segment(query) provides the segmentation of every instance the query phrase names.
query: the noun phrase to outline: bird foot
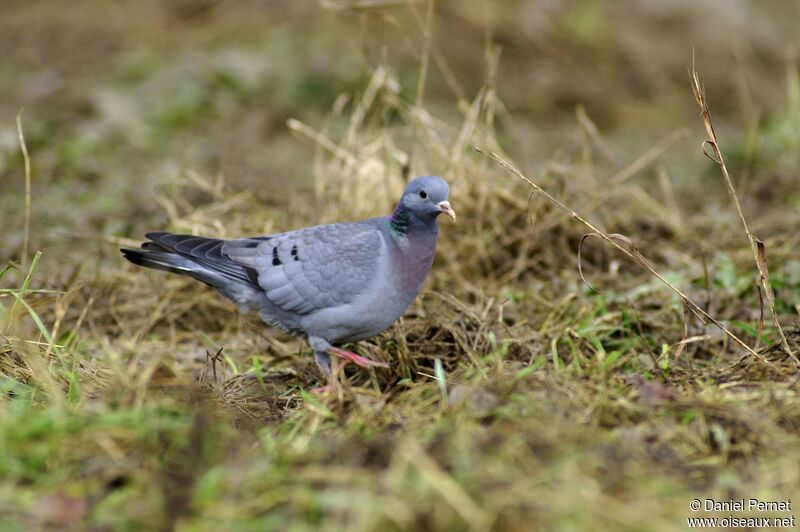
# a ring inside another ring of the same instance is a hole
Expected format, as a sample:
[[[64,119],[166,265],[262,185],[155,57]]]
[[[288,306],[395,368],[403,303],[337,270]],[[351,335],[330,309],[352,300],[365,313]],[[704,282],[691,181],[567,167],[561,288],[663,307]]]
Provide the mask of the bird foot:
[[[360,367],[366,368],[377,367],[388,368],[389,364],[382,362],[374,361],[351,352],[333,346],[328,352],[342,359],[347,363],[352,363]]]

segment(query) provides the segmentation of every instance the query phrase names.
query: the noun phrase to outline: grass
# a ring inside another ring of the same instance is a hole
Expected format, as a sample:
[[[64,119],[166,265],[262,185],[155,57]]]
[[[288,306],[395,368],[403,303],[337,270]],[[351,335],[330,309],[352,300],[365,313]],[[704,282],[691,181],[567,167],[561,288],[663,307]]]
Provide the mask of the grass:
[[[0,42],[16,43],[0,67],[0,168],[4,238],[0,251],[0,507],[4,529],[326,529],[382,530],[683,529],[692,498],[786,500],[800,497],[800,414],[796,354],[800,272],[796,256],[800,190],[797,185],[797,64],[781,50],[792,5],[750,7],[753,19],[768,21],[772,32],[694,7],[665,4],[660,14],[628,1],[626,13],[584,2],[529,12],[524,5],[409,3],[364,7],[348,1],[310,7],[145,2],[118,6],[84,0],[64,19],[53,2],[0,8]],[[449,179],[459,224],[443,222],[435,267],[425,291],[390,331],[352,347],[363,355],[391,362],[390,370],[347,369],[335,395],[311,394],[321,381],[307,346],[237,311],[215,293],[190,280],[123,265],[116,248],[137,243],[150,228],[231,237],[388,213],[407,176],[438,172]],[[710,138],[725,156],[727,183],[698,150],[704,134],[685,69],[692,53],[669,27],[694,28],[696,55],[717,129]],[[722,65],[731,26],[759,55],[739,54],[734,72]],[[60,43],[55,62],[33,28]],[[85,48],[82,35],[109,46]],[[780,79],[759,75],[776,64]],[[739,93],[723,89],[740,76]]]

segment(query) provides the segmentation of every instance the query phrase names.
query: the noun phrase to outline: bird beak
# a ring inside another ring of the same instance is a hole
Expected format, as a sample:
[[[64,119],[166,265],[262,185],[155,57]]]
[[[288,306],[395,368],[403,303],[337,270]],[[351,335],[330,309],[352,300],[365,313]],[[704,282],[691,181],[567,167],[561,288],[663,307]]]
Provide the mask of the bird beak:
[[[442,201],[437,204],[437,207],[441,210],[439,211],[449,216],[455,223],[456,219],[456,214],[450,205],[449,201]]]

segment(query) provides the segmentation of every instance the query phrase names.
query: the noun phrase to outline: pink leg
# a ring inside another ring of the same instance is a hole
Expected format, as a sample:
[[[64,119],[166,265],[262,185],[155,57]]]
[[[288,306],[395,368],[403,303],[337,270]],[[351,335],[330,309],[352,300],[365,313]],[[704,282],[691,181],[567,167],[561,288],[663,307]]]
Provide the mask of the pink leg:
[[[374,361],[358,355],[354,353],[333,346],[329,351],[329,353],[338,357],[344,360],[346,365],[348,362],[364,368],[379,367],[386,368],[390,366],[387,363]]]
[[[339,370],[343,369],[348,363],[352,363],[361,367],[367,368],[374,367],[389,367],[388,363],[374,361],[345,350],[333,346],[328,352],[342,359],[343,363],[341,365],[335,364],[333,370],[328,376],[329,382],[327,385],[315,388],[310,391],[315,394],[320,395],[335,391],[337,384],[337,378]]]

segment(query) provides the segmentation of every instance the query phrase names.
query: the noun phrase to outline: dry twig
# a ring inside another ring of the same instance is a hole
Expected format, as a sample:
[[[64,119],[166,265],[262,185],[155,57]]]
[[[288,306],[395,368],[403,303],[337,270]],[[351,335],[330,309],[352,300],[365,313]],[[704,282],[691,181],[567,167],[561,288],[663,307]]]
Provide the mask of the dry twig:
[[[24,164],[25,192],[25,208],[24,231],[24,238],[22,252],[22,258],[19,271],[26,272],[28,264],[29,240],[31,213],[31,166],[30,159],[22,128],[22,111],[20,111],[16,117],[17,133],[21,151],[23,156]]]
[[[693,64],[689,72],[694,97],[701,111],[701,116],[708,136],[707,140],[702,143],[703,154],[717,164],[725,180],[726,185],[750,244],[755,262],[759,272],[759,281],[768,302],[775,326],[780,336],[782,344],[785,350],[794,360],[796,364],[800,365],[800,361],[790,347],[779,321],[775,305],[775,296],[770,282],[766,259],[766,253],[764,243],[752,234],[745,218],[732,181],[723,158],[714,129],[703,85]],[[711,146],[712,154],[707,151],[706,146]]]
[[[508,171],[528,184],[552,203],[588,228],[594,234],[622,252],[667,286],[680,297],[685,305],[703,322],[711,322],[721,330],[733,341],[742,347],[750,354],[769,366],[773,365],[722,324],[719,320],[710,315],[661,274],[656,271],[628,237],[618,234],[608,234],[598,228],[561,202],[527,177],[518,169],[495,152],[487,153],[475,146],[478,152],[490,157]],[[623,242],[626,246],[621,245],[619,241]]]

